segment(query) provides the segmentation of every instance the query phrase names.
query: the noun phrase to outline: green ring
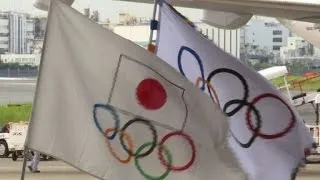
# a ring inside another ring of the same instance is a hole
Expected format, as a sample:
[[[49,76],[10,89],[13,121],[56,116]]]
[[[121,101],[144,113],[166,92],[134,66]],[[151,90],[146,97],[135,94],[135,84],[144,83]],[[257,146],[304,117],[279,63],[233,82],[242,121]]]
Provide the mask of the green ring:
[[[163,174],[159,176],[152,176],[145,173],[145,172],[139,164],[138,159],[143,157],[134,156],[135,161],[135,165],[138,170],[142,176],[143,176],[148,180],[164,180],[169,174],[171,170],[169,169]],[[163,145],[165,155],[168,160],[168,164],[171,165],[172,163],[172,156],[169,150],[164,146]],[[149,142],[142,145],[137,149],[135,154],[138,154],[145,148],[152,145],[153,143],[154,142]]]

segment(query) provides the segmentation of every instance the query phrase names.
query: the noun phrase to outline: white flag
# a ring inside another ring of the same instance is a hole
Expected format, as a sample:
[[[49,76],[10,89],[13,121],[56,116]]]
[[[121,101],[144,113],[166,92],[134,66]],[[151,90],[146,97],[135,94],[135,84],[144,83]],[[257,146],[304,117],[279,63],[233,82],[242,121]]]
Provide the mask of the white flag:
[[[189,24],[185,20],[181,15],[176,13],[171,6],[164,3],[161,8],[157,55],[171,65],[198,87],[206,92],[211,96],[212,100],[219,104],[229,118],[231,137],[229,143],[240,160],[243,168],[250,174],[250,179],[255,180],[289,180],[292,174],[304,156],[304,150],[306,143],[311,146],[311,139],[300,118],[288,101],[283,97],[282,93],[274,88],[267,80],[234,57],[225,52],[200,34]]]
[[[234,172],[226,166],[220,158],[224,156],[233,157],[230,150],[220,154],[221,149],[225,149],[229,127],[226,116],[210,99],[169,65],[153,54],[133,43],[111,32],[87,18],[59,0],[52,1],[49,12],[47,32],[44,47],[33,112],[26,144],[29,148],[48,154],[65,162],[98,178],[112,180],[142,179],[155,180],[177,180],[229,179],[232,175],[242,180],[241,174]]]

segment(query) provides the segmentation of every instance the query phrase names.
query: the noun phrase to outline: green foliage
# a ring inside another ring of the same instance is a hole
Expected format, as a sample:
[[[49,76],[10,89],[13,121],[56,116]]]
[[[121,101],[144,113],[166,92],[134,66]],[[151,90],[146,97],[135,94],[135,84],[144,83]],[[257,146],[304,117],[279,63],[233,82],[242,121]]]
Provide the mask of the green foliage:
[[[314,91],[320,89],[320,77],[319,77],[312,79],[308,80],[301,84],[301,89],[304,91]],[[292,84],[291,85],[289,88],[289,89],[294,90],[300,90],[300,88],[297,83],[296,86],[292,86],[294,80],[296,80],[300,81],[305,79],[304,76],[288,76],[287,79],[288,84]],[[271,81],[273,85],[277,87],[284,86],[284,81],[283,77],[278,78],[274,79]]]
[[[293,74],[299,75],[303,75],[304,73],[309,71],[310,69],[306,63],[301,61],[294,61],[291,63],[287,63],[286,65],[288,69],[288,71],[292,73]]]
[[[4,105],[0,106],[0,126],[9,122],[13,122],[28,121],[30,117],[31,113],[32,105],[30,104],[24,104],[18,105],[14,104],[10,104],[8,105]]]
[[[249,66],[250,66],[257,71],[268,68],[274,66],[274,65],[266,63],[256,63],[254,64],[249,64]]]

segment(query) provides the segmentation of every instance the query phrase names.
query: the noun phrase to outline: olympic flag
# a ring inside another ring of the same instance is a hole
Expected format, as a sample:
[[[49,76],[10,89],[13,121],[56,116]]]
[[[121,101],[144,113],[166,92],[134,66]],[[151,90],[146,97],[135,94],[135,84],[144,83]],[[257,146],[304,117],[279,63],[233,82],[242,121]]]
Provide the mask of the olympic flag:
[[[274,179],[289,180],[300,162],[304,157],[304,148],[309,147],[312,142],[311,138],[298,115],[291,105],[286,101],[281,92],[275,89],[269,82],[256,72],[248,67],[239,60],[225,52],[203,36],[198,32],[177,13],[170,5],[163,3],[160,12],[160,23],[158,33],[158,44],[157,55],[172,66],[193,83],[202,90],[206,92],[223,110],[229,118],[230,126],[230,135],[229,144],[241,162],[243,168],[250,175],[250,179],[255,180],[267,180]]]
[[[246,178],[243,172],[233,170],[226,165],[224,157],[228,157],[233,163],[237,163],[230,150],[226,148],[228,125],[226,117],[220,109],[197,88],[173,68],[158,57],[133,43],[118,36],[92,21],[59,0],[51,1],[48,19],[48,23],[32,116],[26,142],[26,147],[55,157],[79,169],[100,179],[117,180],[137,179],[160,180],[166,179],[171,180],[182,179],[187,180],[210,179],[219,179],[242,180]]]

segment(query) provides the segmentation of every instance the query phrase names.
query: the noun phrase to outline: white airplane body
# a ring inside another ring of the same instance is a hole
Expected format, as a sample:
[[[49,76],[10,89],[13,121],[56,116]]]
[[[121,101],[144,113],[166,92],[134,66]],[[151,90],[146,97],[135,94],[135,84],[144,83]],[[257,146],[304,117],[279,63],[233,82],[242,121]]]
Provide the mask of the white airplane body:
[[[303,21],[316,23],[320,23],[320,1],[316,0],[251,0],[168,0],[168,2],[175,6],[194,8],[213,11],[219,11],[233,13],[240,15],[259,15],[263,16],[276,17],[286,19]],[[49,3],[49,0],[35,0],[34,6],[45,11]],[[118,0],[121,1],[133,2],[148,3],[154,3],[154,0]],[[69,5],[73,4],[74,0],[61,0]]]
[[[245,25],[250,20],[253,15],[267,16],[276,18],[288,28],[295,33],[316,46],[320,48],[320,31],[316,27],[318,22],[320,24],[320,0],[170,0],[168,1],[171,5],[190,8],[204,9],[203,14],[202,21],[207,24],[220,28],[233,29],[239,28]],[[154,3],[154,0],[119,0],[122,1],[148,3]]]
[[[311,43],[320,48],[320,31],[316,27],[320,22],[320,0],[168,0],[166,1],[175,6],[200,9],[204,10],[202,20],[205,23],[219,28],[234,29],[242,27],[250,20],[253,15],[267,16],[276,18],[288,28]],[[34,6],[42,10],[48,10],[49,0],[35,0]],[[142,3],[154,3],[154,0],[114,0],[117,1],[122,1]],[[72,5],[75,0],[63,0],[67,5]]]
[[[200,9],[212,11],[219,11],[232,13],[240,15],[256,15],[280,18],[294,20],[310,22],[316,23],[320,23],[320,1],[314,0],[257,0],[168,0],[169,3],[175,6]],[[119,0],[122,1],[134,2],[147,3],[154,3],[154,0]]]

